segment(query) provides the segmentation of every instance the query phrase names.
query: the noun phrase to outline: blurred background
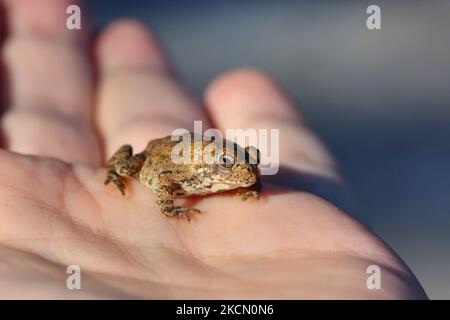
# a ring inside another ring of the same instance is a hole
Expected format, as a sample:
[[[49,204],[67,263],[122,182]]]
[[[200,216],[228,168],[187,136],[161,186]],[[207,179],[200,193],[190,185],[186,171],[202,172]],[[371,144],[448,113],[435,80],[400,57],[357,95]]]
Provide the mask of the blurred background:
[[[338,160],[343,172],[359,201],[362,209],[373,230],[403,258],[418,278],[431,299],[450,298],[450,1],[400,1],[280,1],[160,1],[90,0],[89,4],[96,28],[120,17],[134,17],[148,24],[157,32],[186,83],[200,97],[208,82],[221,72],[240,66],[252,66],[261,68],[272,74],[293,97],[311,125],[325,142]],[[366,25],[366,9],[371,3],[381,6],[381,30],[367,30]]]

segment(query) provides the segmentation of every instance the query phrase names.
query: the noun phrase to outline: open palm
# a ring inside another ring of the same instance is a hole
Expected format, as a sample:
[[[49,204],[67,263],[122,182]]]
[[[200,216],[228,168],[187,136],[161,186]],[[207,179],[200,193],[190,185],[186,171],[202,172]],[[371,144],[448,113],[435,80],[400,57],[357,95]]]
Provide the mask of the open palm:
[[[6,109],[2,117],[3,148],[0,152],[0,298],[117,298],[424,298],[425,294],[411,272],[391,250],[366,229],[315,192],[332,183],[339,187],[339,179],[332,160],[317,139],[295,112],[289,100],[268,76],[254,70],[242,69],[221,76],[211,84],[205,96],[206,108],[202,110],[177,81],[153,36],[135,21],[119,21],[104,31],[95,43],[95,59],[88,59],[87,33],[65,29],[66,7],[74,1],[46,0],[1,0],[6,13],[7,30],[1,51],[8,82],[2,86]],[[280,128],[280,164],[290,179],[263,180],[262,200],[243,202],[228,193],[182,201],[192,202],[205,213],[189,222],[166,218],[159,212],[154,195],[136,181],[129,181],[126,198],[112,186],[104,186],[106,158],[122,144],[129,143],[139,152],[149,140],[170,134],[174,128],[192,129],[193,120],[202,120],[205,128]],[[82,274],[82,290],[66,289],[66,267],[78,264]],[[378,265],[382,271],[382,290],[368,290],[366,283],[368,265]]]

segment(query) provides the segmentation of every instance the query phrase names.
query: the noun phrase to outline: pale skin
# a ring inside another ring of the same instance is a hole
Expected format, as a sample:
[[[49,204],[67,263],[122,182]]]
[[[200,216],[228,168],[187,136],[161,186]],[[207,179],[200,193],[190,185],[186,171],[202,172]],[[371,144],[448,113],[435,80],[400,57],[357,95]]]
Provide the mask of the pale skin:
[[[138,181],[129,181],[125,198],[112,186],[103,186],[106,159],[123,144],[131,144],[135,150],[143,150],[148,141],[168,135],[175,128],[191,128],[194,120],[204,120],[204,127],[229,128],[280,128],[280,164],[298,173],[339,181],[334,161],[294,108],[291,101],[268,76],[259,71],[244,69],[232,71],[218,77],[207,88],[203,102],[196,102],[174,76],[163,53],[153,35],[139,23],[126,20],[113,23],[95,39],[95,61],[89,60],[84,42],[89,36],[85,21],[82,32],[65,29],[66,7],[75,1],[49,0],[0,0],[8,18],[2,44],[2,70],[9,80],[1,86],[5,112],[2,117],[2,149],[0,153],[0,298],[295,298],[426,298],[422,288],[405,264],[377,237],[331,203],[311,192],[263,183],[261,200],[244,202],[228,194],[200,197],[194,205],[205,213],[190,222],[163,217],[153,195]],[[66,290],[66,268],[74,263],[82,269],[82,290]],[[368,265],[379,265],[382,271],[382,290],[368,290],[366,284]],[[91,70],[96,72],[96,81],[92,80]]]

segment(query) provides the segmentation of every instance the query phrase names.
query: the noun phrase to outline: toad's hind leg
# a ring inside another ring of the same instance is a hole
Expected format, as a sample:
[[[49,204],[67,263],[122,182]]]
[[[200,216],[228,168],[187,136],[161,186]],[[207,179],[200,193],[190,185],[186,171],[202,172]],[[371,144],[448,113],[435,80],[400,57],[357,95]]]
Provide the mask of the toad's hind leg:
[[[172,173],[169,171],[164,171],[159,175],[159,179],[160,187],[158,193],[158,204],[161,210],[161,213],[168,217],[178,217],[190,221],[189,213],[201,213],[200,209],[192,208],[183,208],[174,205],[174,195],[175,191],[174,184],[171,182],[170,177]]]
[[[124,145],[118,149],[109,160],[107,164],[107,177],[105,181],[105,185],[110,184],[108,183],[113,182],[122,194],[125,195],[125,188],[124,177],[135,177],[139,173],[143,163],[145,159],[145,155],[141,153],[141,154],[132,155],[133,151],[131,145]]]

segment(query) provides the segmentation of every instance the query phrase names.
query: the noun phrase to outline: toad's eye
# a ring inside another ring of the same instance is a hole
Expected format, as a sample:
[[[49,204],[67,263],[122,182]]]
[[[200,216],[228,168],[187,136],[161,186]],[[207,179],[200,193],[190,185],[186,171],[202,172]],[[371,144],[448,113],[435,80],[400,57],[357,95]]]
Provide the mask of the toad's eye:
[[[225,154],[221,154],[223,155],[220,155],[218,159],[219,159],[219,163],[221,167],[227,169],[231,169],[234,165],[234,159],[232,156]]]

